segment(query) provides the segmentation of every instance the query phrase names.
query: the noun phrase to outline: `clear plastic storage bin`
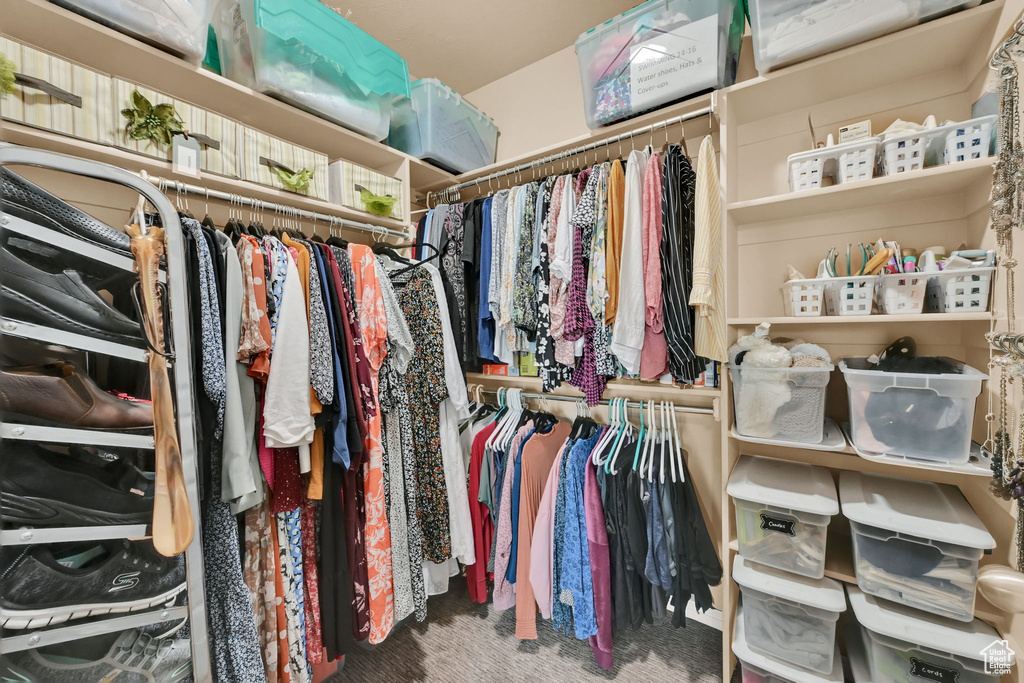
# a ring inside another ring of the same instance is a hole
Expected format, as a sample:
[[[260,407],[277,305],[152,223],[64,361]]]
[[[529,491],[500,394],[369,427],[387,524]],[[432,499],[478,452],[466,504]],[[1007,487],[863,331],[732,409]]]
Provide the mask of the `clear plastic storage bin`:
[[[740,664],[742,683],[840,683],[844,680],[841,659],[837,645],[834,650],[832,670],[826,674],[817,673],[776,660],[756,651],[750,647],[746,635],[746,604],[737,608],[732,643],[732,650]]]
[[[224,75],[238,82],[293,104],[378,141],[387,137],[393,97],[410,95],[407,64],[399,55],[317,0],[240,0],[222,6],[215,18],[220,56]]]
[[[959,463],[968,462],[976,403],[987,375],[958,361],[946,359],[960,369],[960,374],[939,374],[884,372],[876,369],[864,358],[849,358],[840,360],[839,366],[845,377],[848,393],[851,438],[858,450],[870,453],[897,455],[925,460]]]
[[[466,173],[494,162],[498,130],[494,121],[439,80],[430,78],[412,82],[410,97],[395,102],[392,110],[388,144],[417,158],[428,160],[454,173]]]
[[[183,57],[196,64],[201,62],[206,52],[208,32],[214,0],[52,0],[59,4],[115,29]]]
[[[826,389],[834,366],[814,367],[762,368],[730,365],[729,369],[732,380],[736,428],[741,435],[753,437],[810,443],[819,443],[823,436]]]
[[[995,541],[958,489],[946,485],[845,471],[840,477],[840,498],[844,515],[851,521],[857,582],[863,592],[947,618],[966,622],[972,620],[979,561],[985,551],[995,547]]]
[[[817,2],[795,2],[791,0],[749,0],[749,14],[753,39],[755,64],[759,72],[764,73],[775,68],[841,49],[952,12],[978,5],[982,0],[929,0],[925,2],[909,0],[824,0]]]
[[[829,470],[815,466],[760,457],[742,456],[729,479],[727,492],[735,502],[739,554],[747,560],[804,576],[819,579],[824,577],[827,528],[832,516],[838,513],[839,507],[835,486]]]
[[[582,34],[575,43],[581,75],[586,122],[593,129],[631,116],[708,89],[724,87],[734,83],[744,25],[744,14],[738,0],[649,0],[634,8]]]
[[[853,586],[848,586],[849,601],[861,629],[872,683],[918,683],[925,681],[968,683],[998,683],[1000,674],[987,672],[1005,665],[1007,672],[1015,659],[995,629],[977,618],[968,623],[959,623],[912,610],[902,605],[876,599]]]
[[[735,556],[731,578],[740,586],[745,616],[745,632],[747,643],[751,649],[776,659],[824,674],[830,673],[834,666],[836,624],[840,615],[846,608],[846,598],[841,584],[829,578],[812,579],[746,562],[742,556]]]

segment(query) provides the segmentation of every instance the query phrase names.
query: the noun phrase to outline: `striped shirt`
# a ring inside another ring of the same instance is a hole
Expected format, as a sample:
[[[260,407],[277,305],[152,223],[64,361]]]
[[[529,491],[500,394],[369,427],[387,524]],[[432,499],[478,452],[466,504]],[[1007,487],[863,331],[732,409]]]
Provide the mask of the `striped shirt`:
[[[707,358],[724,362],[728,361],[725,325],[724,294],[724,275],[722,267],[720,188],[716,156],[711,137],[707,135],[702,142],[698,158],[696,183],[695,216],[696,223],[693,268],[693,287],[690,297],[690,305],[696,309],[696,353]]]

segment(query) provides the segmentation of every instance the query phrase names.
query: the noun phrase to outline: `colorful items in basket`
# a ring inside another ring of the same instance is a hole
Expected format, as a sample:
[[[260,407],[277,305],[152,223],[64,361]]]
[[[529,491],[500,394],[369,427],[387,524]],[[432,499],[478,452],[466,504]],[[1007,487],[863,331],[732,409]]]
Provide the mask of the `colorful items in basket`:
[[[807,440],[801,436],[810,431],[817,433],[817,440],[821,439],[820,428],[823,423],[824,391],[828,381],[832,358],[824,348],[801,340],[771,339],[768,335],[770,325],[762,322],[753,334],[740,338],[729,350],[730,367],[735,379],[734,397],[737,425],[743,435],[764,438],[788,438],[794,440]],[[796,369],[792,372],[779,372],[789,368]]]
[[[898,242],[879,239],[875,244],[846,244],[844,263],[841,250],[834,246],[819,263],[815,278],[805,278],[802,273],[791,265],[787,268],[787,280],[782,289],[787,316],[852,315],[868,315],[875,311],[885,314],[914,314],[924,312],[984,312],[988,310],[991,282],[995,269],[995,252],[986,250],[956,250],[949,254],[943,246],[931,246],[920,253],[915,249],[901,246]]]

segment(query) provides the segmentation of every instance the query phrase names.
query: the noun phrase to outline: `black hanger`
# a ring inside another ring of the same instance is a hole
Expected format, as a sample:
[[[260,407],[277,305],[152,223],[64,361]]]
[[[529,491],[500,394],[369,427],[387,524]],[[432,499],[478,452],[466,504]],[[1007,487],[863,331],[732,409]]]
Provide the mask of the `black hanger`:
[[[342,238],[335,235],[332,235],[327,238],[326,244],[343,249],[347,249],[349,245],[348,241]]]

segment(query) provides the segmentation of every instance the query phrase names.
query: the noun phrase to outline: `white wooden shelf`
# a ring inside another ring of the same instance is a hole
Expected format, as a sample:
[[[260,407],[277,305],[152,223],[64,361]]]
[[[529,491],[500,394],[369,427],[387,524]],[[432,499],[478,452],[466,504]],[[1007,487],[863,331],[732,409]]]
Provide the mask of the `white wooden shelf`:
[[[326,201],[256,183],[204,172],[201,178],[174,173],[170,162],[120,149],[58,134],[18,123],[4,122],[0,129],[0,139],[7,142],[44,149],[109,164],[137,172],[145,171],[153,176],[202,186],[212,190],[236,194],[272,203],[276,203],[352,221],[370,224],[401,231],[407,231],[407,223],[403,220],[379,216],[330,203]]]
[[[393,175],[397,174],[404,161],[413,160],[410,156],[283,102],[277,100],[194,65],[44,0],[4,0],[3,33],[35,46],[89,66],[99,71],[147,86],[226,116],[236,121],[292,142],[326,154],[331,160],[344,159]],[[416,160],[415,177],[421,182],[438,182],[450,174]]]
[[[655,394],[661,392],[660,400],[703,398],[713,399],[721,396],[721,388],[689,386],[678,384],[664,384],[660,382],[626,378],[608,381],[606,392],[608,398],[620,395],[637,396],[638,392]],[[466,373],[467,382],[483,384],[492,383],[502,386],[519,388],[536,393],[541,393],[542,380],[538,377],[501,375],[478,373]],[[568,383],[563,383],[552,395],[566,396],[583,398],[584,394]]]
[[[849,325],[856,324],[863,325],[901,323],[982,322],[991,322],[992,312],[967,312],[965,313],[927,313],[915,314],[852,316],[817,316],[795,317],[740,317],[728,319],[728,325],[738,327],[755,327],[763,322],[773,325]]]
[[[965,191],[978,182],[990,180],[996,158],[992,156],[895,175],[878,177],[871,180],[814,189],[731,203],[727,207],[729,216],[739,228],[750,224],[791,219],[815,214],[874,208],[880,205],[946,195]]]
[[[768,73],[727,88],[730,109],[737,112],[736,124],[768,119],[781,113],[804,110],[821,103],[840,99],[852,93],[871,91],[881,84],[898,82],[933,73],[946,73],[958,79],[961,86],[966,88],[980,68],[986,68],[990,43],[1004,4],[1003,0],[996,0],[983,5]]]

